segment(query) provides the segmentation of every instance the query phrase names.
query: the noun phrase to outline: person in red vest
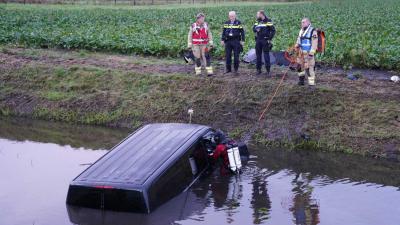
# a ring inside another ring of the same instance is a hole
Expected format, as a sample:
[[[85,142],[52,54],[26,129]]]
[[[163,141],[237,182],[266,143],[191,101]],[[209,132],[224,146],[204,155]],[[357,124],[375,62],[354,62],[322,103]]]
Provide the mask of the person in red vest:
[[[213,73],[213,69],[211,63],[209,52],[210,49],[213,48],[213,39],[211,31],[208,25],[205,21],[205,16],[203,13],[199,13],[196,18],[196,22],[191,25],[188,35],[188,49],[191,49],[195,58],[195,75],[201,75],[201,66],[202,62],[206,67],[207,75],[212,77]]]

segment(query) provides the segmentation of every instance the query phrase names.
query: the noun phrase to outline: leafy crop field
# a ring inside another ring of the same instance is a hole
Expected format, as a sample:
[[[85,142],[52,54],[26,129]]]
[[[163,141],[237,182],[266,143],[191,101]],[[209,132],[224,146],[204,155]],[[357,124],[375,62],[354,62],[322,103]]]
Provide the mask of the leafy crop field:
[[[222,25],[226,19],[228,10],[237,10],[239,19],[244,23],[247,31],[247,38],[245,51],[254,46],[254,40],[251,27],[254,22],[255,12],[260,9],[265,9],[276,25],[277,33],[274,43],[274,50],[283,50],[293,44],[298,33],[301,18],[307,16],[311,18],[315,27],[323,28],[327,35],[327,52],[318,58],[326,63],[342,65],[351,65],[361,67],[400,70],[400,0],[322,0],[322,2],[277,4],[249,3],[213,5],[142,7],[108,7],[85,6],[7,5],[0,5],[0,44],[15,44],[32,47],[51,48],[81,49],[162,56],[177,56],[186,46],[186,39],[189,25],[194,21],[194,15],[200,11],[206,13],[208,21],[214,34],[214,42],[218,45],[214,55],[221,58],[224,50],[218,43]]]

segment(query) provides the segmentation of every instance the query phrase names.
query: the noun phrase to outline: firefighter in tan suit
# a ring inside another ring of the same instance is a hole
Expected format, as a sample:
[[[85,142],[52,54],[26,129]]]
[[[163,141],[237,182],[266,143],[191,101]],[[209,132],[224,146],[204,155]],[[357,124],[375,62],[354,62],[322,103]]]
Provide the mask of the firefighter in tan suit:
[[[301,29],[298,36],[296,44],[296,48],[300,48],[301,53],[299,59],[298,57],[298,62],[301,66],[301,72],[299,72],[299,85],[304,85],[305,75],[307,75],[308,79],[308,84],[314,87],[315,83],[315,54],[317,50],[318,44],[318,35],[317,31],[313,28],[309,19],[304,17],[301,22]]]
[[[205,65],[208,76],[213,75],[213,69],[211,63],[209,51],[213,46],[213,41],[212,34],[207,23],[205,21],[205,14],[199,13],[196,18],[196,22],[191,25],[189,30],[188,37],[188,49],[192,49],[195,60],[195,71],[196,75],[201,75],[201,64]]]

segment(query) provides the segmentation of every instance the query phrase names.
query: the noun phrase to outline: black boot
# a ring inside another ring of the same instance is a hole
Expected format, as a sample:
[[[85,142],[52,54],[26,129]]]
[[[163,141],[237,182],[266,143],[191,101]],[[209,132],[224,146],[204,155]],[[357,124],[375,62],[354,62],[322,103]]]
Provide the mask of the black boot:
[[[261,75],[262,74],[261,69],[257,69],[257,71],[256,75]]]
[[[298,85],[303,86],[305,85],[304,81],[305,83],[305,76],[299,76],[299,80]]]
[[[226,65],[225,68],[225,73],[224,71],[225,74],[228,73],[232,72],[232,66],[230,65]]]
[[[265,75],[268,77],[270,77],[270,73],[271,75],[270,70],[271,67],[270,66],[266,66],[266,71]]]

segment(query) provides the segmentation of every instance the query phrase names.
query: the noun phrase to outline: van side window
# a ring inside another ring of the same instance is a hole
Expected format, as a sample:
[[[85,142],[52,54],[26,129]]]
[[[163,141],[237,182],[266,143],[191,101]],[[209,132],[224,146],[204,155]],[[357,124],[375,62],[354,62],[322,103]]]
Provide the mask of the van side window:
[[[195,161],[197,172],[198,173],[202,172],[208,165],[207,149],[206,148],[202,140],[199,140],[192,149],[192,153],[191,156]]]
[[[201,140],[199,140],[186,152],[184,156],[174,163],[170,168],[165,171],[157,181],[152,184],[149,190],[150,199],[154,199],[154,202],[150,202],[150,208],[155,207],[168,200],[180,193],[193,181],[194,177],[192,173],[192,169],[190,163],[189,158],[193,157],[195,161],[197,167],[197,171],[201,173],[208,164],[206,150]]]
[[[175,196],[181,192],[189,185],[193,178],[190,166],[188,161],[190,152],[187,153],[166,171],[165,171],[157,181],[152,184],[149,190],[149,197],[154,201],[149,203],[151,208],[156,207]]]

